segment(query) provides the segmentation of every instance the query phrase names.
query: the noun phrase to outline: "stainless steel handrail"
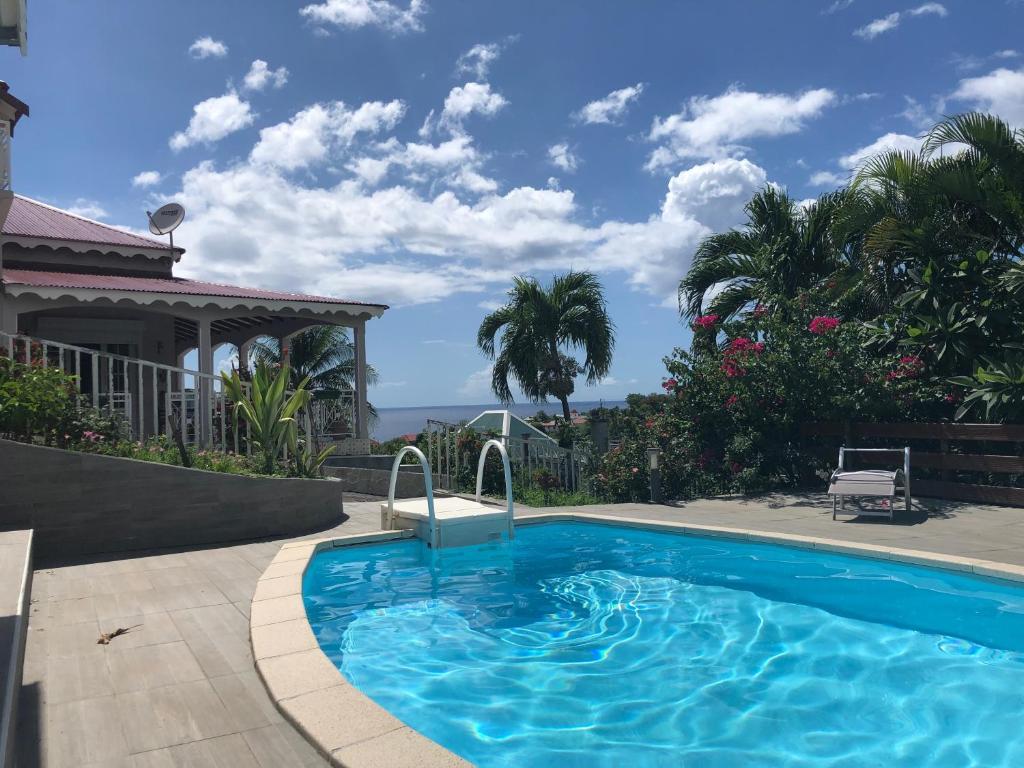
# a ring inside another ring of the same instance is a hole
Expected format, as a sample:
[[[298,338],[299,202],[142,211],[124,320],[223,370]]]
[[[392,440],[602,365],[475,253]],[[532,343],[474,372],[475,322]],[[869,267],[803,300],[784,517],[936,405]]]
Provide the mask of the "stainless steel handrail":
[[[387,523],[389,531],[394,529],[394,503],[398,474],[400,469],[402,458],[406,453],[414,453],[420,461],[423,471],[428,509],[429,545],[432,549],[437,549],[437,529],[434,505],[433,486],[430,467],[424,454],[417,448],[413,446],[405,446],[397,453],[392,468],[389,485]]]
[[[476,489],[476,502],[481,504],[483,475],[487,453],[491,447],[497,448],[502,458],[506,490],[507,512],[507,530],[510,541],[514,538],[514,505],[510,463],[507,451],[500,440],[491,439],[484,444],[479,458]]]

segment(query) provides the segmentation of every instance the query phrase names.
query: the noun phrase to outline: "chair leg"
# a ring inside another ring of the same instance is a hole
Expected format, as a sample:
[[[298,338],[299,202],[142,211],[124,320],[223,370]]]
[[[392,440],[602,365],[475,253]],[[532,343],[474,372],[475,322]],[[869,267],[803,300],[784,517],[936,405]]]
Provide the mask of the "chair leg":
[[[835,496],[832,497],[833,503],[833,514],[832,519],[836,521],[836,512],[837,500]]]

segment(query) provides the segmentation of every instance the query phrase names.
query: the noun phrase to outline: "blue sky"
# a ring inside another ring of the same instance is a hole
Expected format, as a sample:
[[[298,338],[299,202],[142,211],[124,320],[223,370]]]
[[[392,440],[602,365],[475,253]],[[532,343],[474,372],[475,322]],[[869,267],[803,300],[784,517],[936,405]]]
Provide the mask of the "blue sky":
[[[1011,1],[796,0],[638,3],[336,0],[156,3],[79,0],[29,4],[30,56],[4,51],[4,77],[33,110],[15,137],[15,190],[114,224],[143,227],[145,210],[171,199],[183,202],[190,214],[175,240],[188,249],[177,275],[384,302],[394,308],[368,326],[368,355],[382,377],[370,398],[380,406],[489,402],[487,362],[473,347],[478,321],[501,299],[514,273],[546,278],[569,267],[599,271],[619,335],[612,375],[597,387],[578,386],[576,398],[590,400],[658,390],[663,356],[690,339],[674,308],[675,287],[702,235],[741,222],[742,203],[765,182],[781,184],[798,199],[810,198],[843,182],[866,150],[916,146],[921,132],[940,114],[982,107],[1024,126],[1024,3]]]

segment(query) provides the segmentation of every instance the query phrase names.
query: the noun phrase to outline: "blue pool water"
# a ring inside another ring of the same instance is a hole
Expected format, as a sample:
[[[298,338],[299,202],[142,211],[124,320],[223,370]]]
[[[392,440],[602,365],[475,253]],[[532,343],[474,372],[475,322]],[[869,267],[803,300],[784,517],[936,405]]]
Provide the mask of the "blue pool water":
[[[303,588],[307,613],[321,647],[351,682],[406,723],[483,768],[495,766],[579,768],[861,766],[1024,767],[1024,589],[1004,583],[911,566],[762,544],[578,523],[522,526],[513,545],[490,545],[432,553],[416,540],[320,552],[307,571]]]

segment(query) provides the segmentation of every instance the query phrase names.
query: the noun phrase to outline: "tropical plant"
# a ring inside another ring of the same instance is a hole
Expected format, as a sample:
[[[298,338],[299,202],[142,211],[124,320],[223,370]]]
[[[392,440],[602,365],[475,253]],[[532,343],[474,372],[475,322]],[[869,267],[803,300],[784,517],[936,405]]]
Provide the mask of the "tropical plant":
[[[261,458],[261,468],[267,474],[272,474],[278,460],[296,428],[295,415],[309,403],[310,392],[305,389],[306,381],[302,379],[290,395],[288,389],[291,379],[289,365],[275,370],[263,362],[256,366],[251,382],[244,386],[237,371],[221,374],[226,393],[235,405],[235,413],[245,419],[249,427],[250,438]]]
[[[325,461],[335,451],[335,446],[331,445],[319,451],[315,445],[310,439],[300,440],[298,436],[298,429],[293,419],[289,433],[288,442],[293,464],[293,471],[296,476],[306,478],[314,478],[322,476],[321,468]]]
[[[985,420],[1013,421],[1018,422],[1024,419],[1024,356],[1018,354],[1014,358],[999,361],[991,360],[984,360],[985,365],[977,368],[973,376],[963,376],[950,379],[951,383],[964,387],[970,391],[957,411],[956,418],[960,419],[971,411],[983,409]],[[1016,344],[1017,349],[1024,349],[1024,345]]]
[[[290,368],[290,385],[294,390],[305,379],[307,389],[316,392],[328,393],[354,390],[355,376],[355,349],[346,328],[332,325],[312,326],[291,338],[287,362]],[[271,337],[264,337],[253,343],[252,358],[255,363],[278,366],[282,363],[280,341]],[[367,385],[374,385],[378,380],[378,375],[373,366],[367,364],[366,371]],[[377,414],[373,405],[368,403],[368,411],[371,418],[376,418]]]
[[[602,286],[596,276],[588,272],[571,272],[554,277],[549,287],[541,286],[537,280],[521,276],[515,278],[506,304],[485,317],[478,330],[477,344],[486,356],[495,361],[492,372],[492,389],[502,403],[513,403],[512,380],[516,383],[527,398],[538,403],[554,397],[561,403],[564,420],[570,421],[569,398],[575,390],[575,376],[584,375],[590,384],[607,375],[610,370],[615,341],[614,326],[608,314]],[[582,365],[566,351],[581,351],[586,355]]]
[[[14,438],[29,442],[40,436],[48,445],[57,442],[63,443],[63,428],[74,414],[76,390],[74,377],[66,373],[59,367],[42,365],[41,360],[37,359],[28,364],[17,362],[6,357],[0,357],[0,433],[5,433]]]
[[[755,303],[771,308],[779,299],[788,299],[836,274],[842,267],[843,243],[836,238],[832,223],[845,202],[845,191],[824,195],[805,209],[777,187],[769,185],[754,195],[746,206],[747,221],[743,228],[709,236],[699,244],[690,269],[680,283],[678,293],[680,312],[686,318],[693,319],[704,313],[728,319]]]

